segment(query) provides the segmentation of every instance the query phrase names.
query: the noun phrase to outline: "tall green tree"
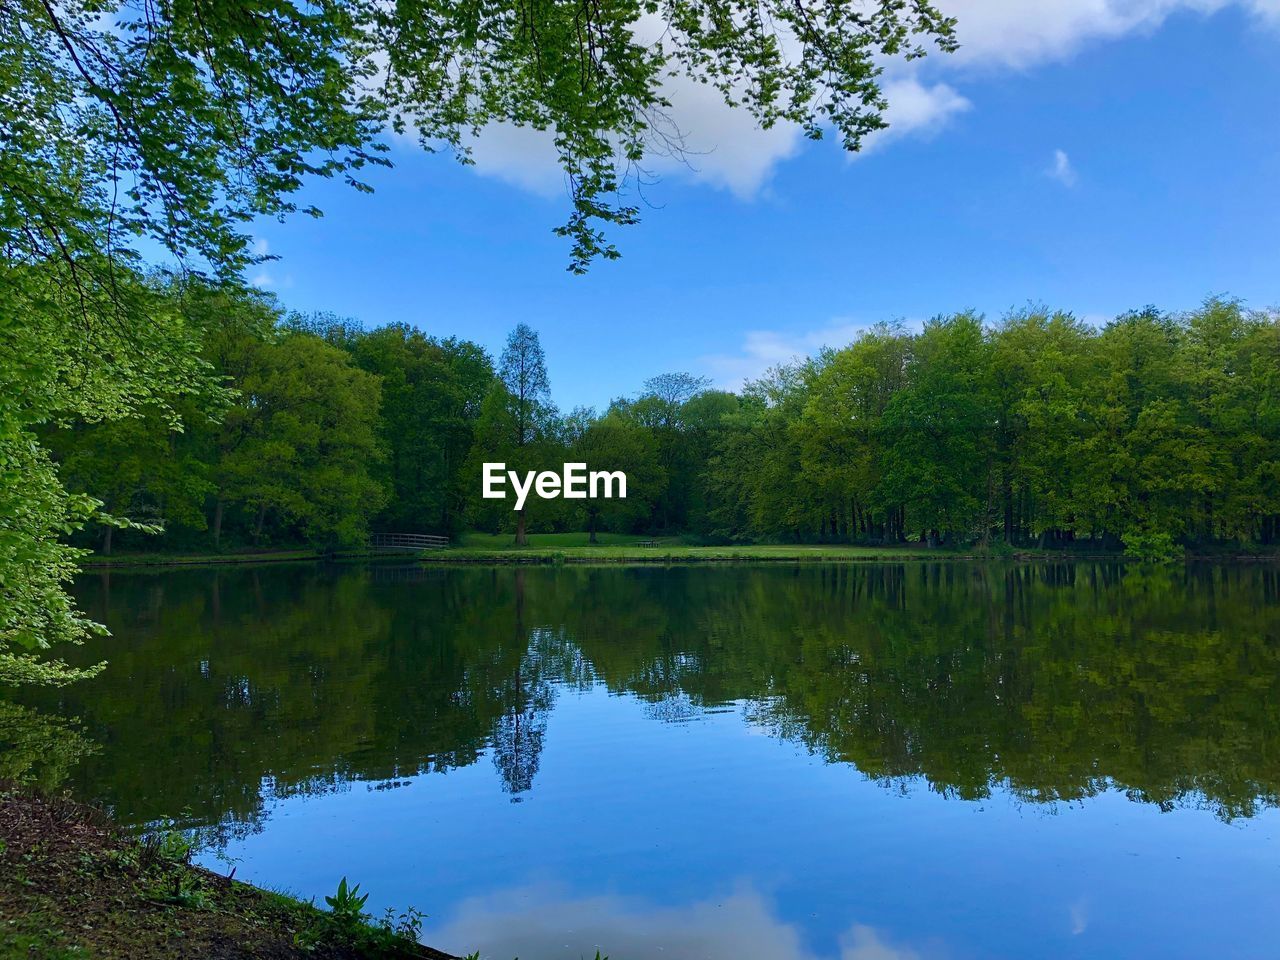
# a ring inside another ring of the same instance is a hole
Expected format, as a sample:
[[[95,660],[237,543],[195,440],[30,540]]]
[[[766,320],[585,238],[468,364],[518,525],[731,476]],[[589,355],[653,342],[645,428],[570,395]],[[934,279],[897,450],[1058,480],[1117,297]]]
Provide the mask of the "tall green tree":
[[[386,499],[370,470],[383,454],[376,434],[380,396],[377,378],[355,367],[346,353],[310,334],[286,331],[271,341],[248,341],[243,373],[233,382],[241,398],[220,424],[216,444],[219,454],[212,476],[216,499],[215,540],[226,504],[250,514],[252,541],[262,542],[270,520],[296,533],[312,544],[324,548],[362,544],[367,537],[369,521]]]
[[[1084,410],[1096,371],[1095,332],[1067,313],[1032,308],[1012,313],[992,331],[993,373],[997,417],[996,442],[1000,489],[1000,523],[1005,543],[1023,542],[1037,527],[1040,534],[1056,534],[1058,539],[1080,532],[1092,533],[1083,501],[1089,494],[1081,468],[1080,444],[1085,430]]]
[[[881,443],[885,410],[907,381],[907,361],[912,341],[899,325],[878,325],[860,335],[850,346],[831,352],[813,367],[808,396],[796,430],[801,449],[801,464],[806,483],[821,497],[832,537],[843,536],[852,539],[900,539],[903,534],[903,505],[883,490],[884,455]]]
[[[658,454],[665,484],[654,506],[653,521],[656,526],[666,529],[683,527],[687,521],[687,506],[692,494],[691,486],[696,468],[696,451],[689,443],[687,409],[689,402],[707,390],[712,383],[709,379],[684,372],[663,374],[647,379],[639,396],[633,402],[615,404],[615,409],[622,411],[649,430],[657,442]]]
[[[914,522],[931,536],[951,537],[989,531],[997,500],[993,485],[995,405],[991,377],[991,348],[980,318],[970,312],[929,321],[913,343],[907,366],[908,384],[889,401],[883,413],[884,477],[880,492],[883,507],[905,503]]]
[[[587,499],[580,503],[590,543],[597,543],[597,530],[603,525],[615,530],[625,530],[648,518],[665,483],[657,441],[652,433],[617,411],[611,411],[604,416],[591,419],[572,441],[568,452],[575,462],[586,463],[587,470],[622,471],[627,477],[627,498]]]
[[[404,324],[393,324],[349,337],[345,343],[359,366],[381,378],[382,406],[378,430],[386,457],[378,470],[390,499],[375,521],[385,530],[453,534],[462,528],[466,501],[475,487],[464,467],[474,439],[474,424],[494,375],[492,363],[484,350],[474,343],[452,337],[438,340]]]
[[[549,382],[543,350],[537,333],[525,323],[519,323],[511,332],[498,363],[499,386],[489,393],[486,423],[477,436],[482,460],[507,462],[508,468],[521,471],[537,470],[548,464],[547,448],[554,435],[555,410],[551,403]],[[527,506],[516,511],[515,545],[526,546]]]

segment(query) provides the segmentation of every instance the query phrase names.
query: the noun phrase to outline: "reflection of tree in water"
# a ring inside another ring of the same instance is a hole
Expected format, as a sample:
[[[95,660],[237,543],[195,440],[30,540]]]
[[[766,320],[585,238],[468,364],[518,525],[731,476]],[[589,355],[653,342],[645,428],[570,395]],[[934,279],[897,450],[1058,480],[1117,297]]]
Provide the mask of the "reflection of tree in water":
[[[526,572],[518,569],[514,573],[514,635],[517,645],[526,644],[510,677],[506,679],[497,699],[504,704],[504,712],[495,724],[492,737],[493,757],[505,791],[513,795],[513,802],[519,802],[522,794],[532,789],[544,742],[548,716],[554,704],[556,686],[588,687],[594,682],[594,673],[576,645],[569,640],[564,630],[541,626],[528,631],[527,645],[525,640]]]
[[[523,659],[512,682],[507,711],[496,723],[493,736],[494,761],[502,780],[504,790],[519,800],[519,795],[530,790],[537,772],[545,734],[548,714],[554,704],[554,694],[550,683],[540,675],[536,655],[531,654]]]
[[[0,700],[0,780],[32,785],[47,793],[63,785],[77,765],[99,748],[81,730],[79,724],[15,704]]]
[[[355,568],[186,571],[94,577],[80,584],[85,607],[114,630],[108,646],[72,651],[90,661],[106,653],[111,665],[100,678],[61,690],[23,693],[49,715],[77,716],[102,749],[79,764],[71,785],[109,804],[125,823],[143,823],[190,809],[193,822],[229,830],[255,829],[276,797],[350,789],[466,766],[490,750],[505,790],[518,797],[532,789],[556,696],[601,684],[638,702],[655,721],[681,721],[721,707],[745,711],[746,721],[887,784],[913,784],[969,800],[1006,790],[1031,803],[1078,799],[1112,788],[1162,807],[1202,803],[1224,818],[1248,815],[1280,801],[1280,572],[1267,566],[1207,567],[1156,573],[1099,564],[991,565],[918,563],[803,567],[680,568],[434,569],[407,582]]]

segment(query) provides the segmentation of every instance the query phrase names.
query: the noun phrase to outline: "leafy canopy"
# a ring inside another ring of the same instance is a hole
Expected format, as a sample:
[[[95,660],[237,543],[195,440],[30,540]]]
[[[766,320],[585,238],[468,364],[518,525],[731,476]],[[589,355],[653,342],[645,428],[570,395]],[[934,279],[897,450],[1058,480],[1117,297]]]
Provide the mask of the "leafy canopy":
[[[469,163],[471,137],[487,124],[504,122],[551,132],[569,186],[573,212],[558,232],[573,241],[571,269],[582,271],[595,256],[617,257],[601,227],[636,222],[639,209],[622,196],[626,182],[654,152],[682,152],[681,133],[671,121],[669,87],[677,75],[716,87],[730,105],[745,109],[764,127],[794,122],[815,140],[832,128],[849,150],[885,124],[879,65],[886,57],[922,57],[930,42],[946,52],[955,48],[953,24],[925,0],[876,0],[855,4],[831,0],[602,0],[315,0],[193,0],[153,3],[76,0],[19,0],[0,9],[0,73],[6,93],[0,100],[0,170],[7,185],[3,225],[30,254],[102,252],[95,226],[106,212],[114,227],[107,248],[118,250],[144,235],[178,256],[195,255],[231,272],[252,258],[243,228],[252,217],[293,213],[292,196],[308,176],[341,177],[360,189],[363,168],[387,163],[381,131],[414,132],[428,150],[447,150]]]

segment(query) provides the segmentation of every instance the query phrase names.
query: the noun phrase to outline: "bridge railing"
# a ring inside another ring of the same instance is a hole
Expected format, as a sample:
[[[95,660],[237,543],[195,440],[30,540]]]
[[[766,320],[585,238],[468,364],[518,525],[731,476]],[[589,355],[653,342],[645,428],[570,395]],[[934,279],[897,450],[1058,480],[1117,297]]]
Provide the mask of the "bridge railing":
[[[441,549],[449,546],[449,538],[443,536],[406,533],[376,533],[371,536],[370,544],[373,549],[386,550],[412,550]]]

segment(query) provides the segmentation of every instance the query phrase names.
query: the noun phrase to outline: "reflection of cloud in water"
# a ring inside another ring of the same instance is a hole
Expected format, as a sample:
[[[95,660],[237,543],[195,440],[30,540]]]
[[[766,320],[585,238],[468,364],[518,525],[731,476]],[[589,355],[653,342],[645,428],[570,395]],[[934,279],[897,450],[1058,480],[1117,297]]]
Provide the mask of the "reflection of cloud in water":
[[[923,960],[924,955],[913,949],[892,946],[884,942],[874,928],[856,923],[841,941],[840,960]]]
[[[852,960],[921,960],[938,955],[938,951],[894,946],[871,926],[853,924],[841,937],[837,956],[815,953],[802,943],[800,930],[775,916],[769,903],[756,891],[742,886],[726,896],[681,906],[658,906],[639,899],[608,895],[573,898],[551,886],[520,887],[462,901],[449,923],[426,936],[431,943],[465,954],[478,949],[483,960],[508,960],[517,953],[521,960],[571,960],[594,957],[596,950],[617,960]]]
[[[1069,913],[1071,924],[1071,933],[1078,936],[1087,930],[1089,919],[1089,915],[1086,901],[1081,899],[1069,907]]]

